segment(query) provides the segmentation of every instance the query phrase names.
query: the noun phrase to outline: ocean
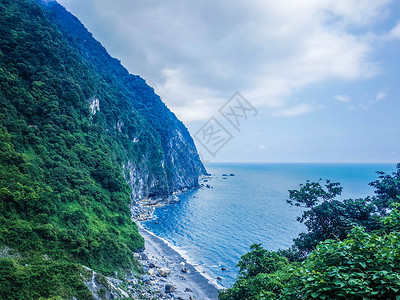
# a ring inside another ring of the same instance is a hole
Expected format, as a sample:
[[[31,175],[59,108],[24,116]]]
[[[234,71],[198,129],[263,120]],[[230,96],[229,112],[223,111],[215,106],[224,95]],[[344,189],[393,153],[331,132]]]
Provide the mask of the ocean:
[[[249,251],[249,247],[254,243],[262,243],[263,247],[269,250],[276,250],[290,247],[294,238],[306,228],[295,219],[303,213],[301,208],[291,206],[285,202],[289,195],[288,190],[297,188],[308,179],[313,181],[329,179],[334,182],[340,182],[343,188],[343,192],[339,199],[366,197],[373,194],[373,188],[367,184],[377,178],[375,171],[394,172],[396,164],[325,164],[253,163],[249,164],[239,163],[215,163],[206,165],[206,169],[212,175],[203,181],[204,187],[179,194],[180,203],[155,209],[155,219],[142,223],[152,232],[165,240],[214,283],[224,287],[229,287],[233,284],[238,273],[237,264],[241,256]]]

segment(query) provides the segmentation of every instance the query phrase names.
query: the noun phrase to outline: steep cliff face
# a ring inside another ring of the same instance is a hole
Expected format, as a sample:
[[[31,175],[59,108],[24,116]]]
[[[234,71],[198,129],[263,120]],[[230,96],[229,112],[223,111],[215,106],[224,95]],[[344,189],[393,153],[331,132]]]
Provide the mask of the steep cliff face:
[[[141,143],[142,139],[149,139],[142,135],[140,131],[134,133],[129,131],[129,124],[132,119],[136,119],[138,113],[143,119],[144,126],[151,128],[157,143],[158,159],[152,158],[153,154],[148,152],[141,153],[139,157],[128,149],[126,153],[127,159],[122,163],[126,180],[132,188],[132,199],[137,200],[148,197],[153,198],[166,198],[172,193],[185,188],[190,188],[198,186],[198,177],[206,171],[200,160],[193,141],[187,129],[165,105],[151,87],[147,85],[141,77],[132,75],[123,67],[119,61],[111,57],[100,43],[94,39],[78,19],[68,12],[60,5],[55,2],[47,1],[45,6],[58,25],[65,38],[73,48],[93,66],[100,78],[114,85],[121,103],[131,107],[131,110],[125,110],[122,116],[114,114],[106,108],[100,111],[105,115],[107,129],[118,134],[125,134],[134,143]],[[100,110],[101,105],[107,99],[95,98],[97,102],[91,102],[92,114],[94,109]]]

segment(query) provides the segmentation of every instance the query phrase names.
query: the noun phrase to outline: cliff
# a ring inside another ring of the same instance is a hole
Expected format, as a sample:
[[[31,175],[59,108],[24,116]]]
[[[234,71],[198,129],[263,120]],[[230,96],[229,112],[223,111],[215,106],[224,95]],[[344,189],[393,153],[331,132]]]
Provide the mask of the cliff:
[[[126,178],[133,190],[133,198],[137,200],[146,197],[165,197],[180,189],[198,186],[198,177],[206,171],[200,160],[192,138],[187,129],[165,105],[154,91],[141,77],[130,74],[117,59],[111,57],[100,43],[86,29],[80,21],[57,3],[53,1],[47,3],[46,7],[50,12],[55,24],[57,24],[65,39],[85,60],[93,66],[101,80],[112,83],[118,94],[120,105],[131,106],[130,110],[123,109],[118,113],[106,109],[102,111],[106,120],[105,125],[108,130],[117,134],[121,133],[134,143],[140,143],[144,137],[140,130],[130,131],[129,126],[138,114],[143,118],[144,126],[150,127],[157,143],[157,147],[160,151],[159,157],[149,165],[149,156],[154,155],[147,152],[141,153],[141,157],[137,158],[137,153],[128,153],[128,158],[123,164]],[[106,101],[102,96],[99,102],[102,107],[101,102]]]
[[[33,299],[55,297],[89,299],[93,296],[84,284],[86,266],[98,274],[122,277],[128,272],[139,272],[140,268],[133,252],[143,248],[144,244],[135,224],[131,220],[131,209],[135,212],[135,203],[142,198],[165,201],[173,193],[182,189],[196,187],[200,175],[205,172],[193,142],[186,128],[164,104],[142,78],[131,74],[98,43],[79,21],[54,1],[0,0],[0,129],[0,271],[0,298],[15,299]]]

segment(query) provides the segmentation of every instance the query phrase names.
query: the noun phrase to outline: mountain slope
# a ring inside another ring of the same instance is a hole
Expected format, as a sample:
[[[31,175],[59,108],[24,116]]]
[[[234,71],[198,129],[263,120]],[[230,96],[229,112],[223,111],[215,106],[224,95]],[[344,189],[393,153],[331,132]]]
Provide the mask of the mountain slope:
[[[154,92],[140,77],[131,75],[95,41],[79,21],[54,2],[47,6],[28,0],[0,0],[0,112],[0,298],[15,299],[33,299],[56,296],[84,299],[93,297],[83,283],[85,271],[82,264],[104,275],[117,273],[121,275],[130,270],[140,270],[132,252],[144,247],[143,240],[132,221],[129,207],[133,201],[143,197],[167,197],[173,192],[185,187],[196,187],[198,175],[205,172],[189,133],[182,123],[171,113]]]
[[[153,182],[161,179],[148,178],[148,184],[144,183],[142,191],[132,184],[130,185],[137,190],[136,197],[164,195],[183,188],[197,186],[197,179],[200,174],[204,174],[205,170],[199,158],[191,136],[186,128],[165,105],[151,87],[147,85],[141,77],[129,74],[119,61],[111,57],[100,43],[96,41],[76,17],[66,11],[65,8],[53,1],[47,2],[47,7],[65,38],[95,69],[104,82],[112,82],[117,91],[118,95],[132,106],[156,132],[163,154],[162,160],[157,164],[156,169],[162,169],[167,182]],[[106,121],[109,128],[125,133],[134,140],[140,140],[141,132],[129,132],[129,119],[132,115],[109,114],[106,112]],[[124,166],[130,174],[128,178],[131,183],[137,181],[131,171],[137,172],[137,168],[132,169],[131,163]]]

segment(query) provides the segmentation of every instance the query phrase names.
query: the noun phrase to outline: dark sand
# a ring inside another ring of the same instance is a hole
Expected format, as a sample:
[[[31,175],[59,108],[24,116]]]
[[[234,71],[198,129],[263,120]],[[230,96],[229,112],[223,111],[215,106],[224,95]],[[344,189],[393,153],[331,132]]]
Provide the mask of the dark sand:
[[[164,292],[166,284],[172,284],[176,289],[172,295],[176,298],[180,297],[183,299],[197,299],[202,300],[213,299],[218,299],[218,289],[213,284],[191,265],[176,251],[169,246],[165,241],[151,233],[138,224],[140,234],[145,238],[145,248],[144,252],[147,256],[149,260],[142,260],[142,263],[146,270],[147,270],[150,263],[153,263],[156,267],[150,270],[150,283],[151,287]],[[171,270],[171,274],[164,278],[164,277],[159,276],[157,268],[165,268],[165,267]],[[183,267],[189,270],[185,273],[181,271]]]

